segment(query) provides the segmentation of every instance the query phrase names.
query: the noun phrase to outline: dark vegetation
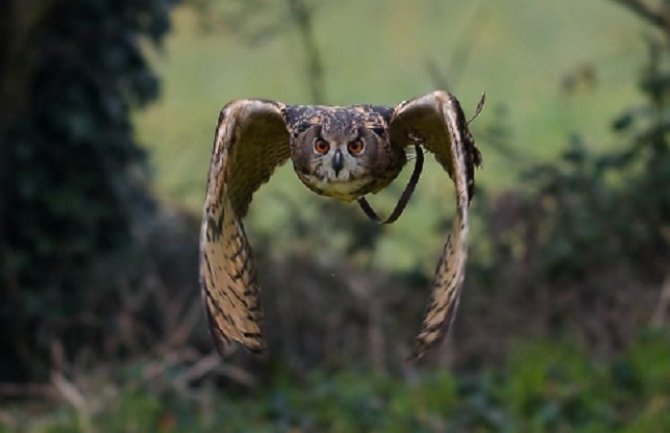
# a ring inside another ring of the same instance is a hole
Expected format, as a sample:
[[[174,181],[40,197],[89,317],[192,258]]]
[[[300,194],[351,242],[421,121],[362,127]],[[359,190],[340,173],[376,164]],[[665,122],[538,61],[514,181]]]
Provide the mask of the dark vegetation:
[[[382,233],[352,214],[356,210],[327,203],[317,209],[319,220],[336,230],[342,252],[326,257],[310,254],[326,241],[323,233],[293,206],[295,224],[277,236],[298,239],[280,252],[270,247],[278,240],[259,236],[255,244],[262,274],[271,358],[262,360],[232,352],[223,362],[211,349],[197,287],[197,217],[167,209],[149,195],[145,155],[133,137],[131,113],[159,95],[159,85],[145,59],[142,43],[158,44],[169,28],[170,0],[15,1],[0,3],[0,345],[0,431],[259,431],[483,431],[661,432],[670,430],[670,340],[667,315],[670,306],[670,146],[668,142],[670,95],[670,4],[660,1],[649,7],[637,0],[616,0],[649,24],[647,64],[641,67],[640,86],[646,103],[628,108],[611,123],[621,141],[595,155],[576,132],[557,161],[529,165],[520,181],[528,188],[493,195],[480,188],[475,203],[477,240],[474,244],[466,292],[453,336],[420,367],[403,363],[421,316],[430,275],[417,271],[392,274],[372,268],[368,254]],[[311,4],[292,0],[289,9],[302,37],[312,98],[322,101],[324,72],[312,34]],[[504,129],[475,131],[481,143],[506,149]],[[272,21],[251,37],[283,31]],[[33,426],[26,413],[45,413],[41,426]],[[207,1],[191,2],[207,11]]]
[[[151,212],[151,199],[145,192],[145,155],[132,136],[131,109],[145,104],[158,96],[158,82],[145,61],[139,38],[143,36],[157,44],[168,29],[169,1],[11,1],[2,3],[0,16],[1,98],[0,173],[2,177],[0,196],[0,279],[3,289],[0,317],[0,341],[5,355],[0,360],[0,375],[4,380],[38,378],[43,380],[48,369],[48,349],[58,340],[67,352],[79,350],[81,343],[92,343],[108,332],[105,323],[116,308],[118,296],[102,287],[92,274],[93,268],[102,257],[133,243],[133,225]]]
[[[111,395],[100,395],[89,403],[92,408],[103,406],[90,417],[85,410],[64,410],[55,412],[39,431],[52,433],[97,431],[112,432],[218,432],[415,432],[419,433],[472,431],[481,432],[613,432],[660,433],[670,429],[668,390],[670,383],[670,345],[667,336],[647,335],[607,362],[595,361],[574,345],[566,342],[545,344],[536,343],[519,347],[502,368],[487,368],[475,375],[455,375],[448,371],[437,371],[404,381],[381,375],[370,375],[356,370],[342,371],[334,374],[310,373],[300,383],[277,374],[267,387],[242,396],[205,389],[187,399],[181,390],[157,392],[138,386],[137,376],[130,372],[125,374],[126,387]],[[22,420],[13,424],[20,428],[31,423]],[[15,431],[10,427],[0,425],[0,432]]]

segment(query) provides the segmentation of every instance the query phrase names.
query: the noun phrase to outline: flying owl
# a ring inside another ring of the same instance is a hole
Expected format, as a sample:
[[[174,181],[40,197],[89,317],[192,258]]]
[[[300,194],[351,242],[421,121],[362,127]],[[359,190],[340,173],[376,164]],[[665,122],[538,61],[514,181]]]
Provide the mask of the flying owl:
[[[254,99],[233,101],[222,109],[217,126],[208,177],[200,243],[200,282],[211,329],[218,346],[235,340],[254,353],[264,350],[263,319],[259,296],[260,291],[251,250],[242,222],[255,191],[270,178],[274,170],[290,158],[298,178],[313,192],[347,202],[357,201],[372,219],[379,220],[365,199],[365,195],[377,193],[394,180],[407,162],[406,148],[413,146],[417,148],[417,159],[422,159],[421,146],[433,154],[452,179],[456,192],[457,212],[438,263],[423,324],[410,358],[416,359],[445,335],[455,315],[464,278],[468,240],[468,206],[474,191],[474,169],[481,164],[481,156],[468,129],[468,123],[457,99],[447,92],[437,91],[393,106],[357,105],[342,107],[300,105],[288,105],[274,101]],[[389,222],[397,217],[411,194],[418,177],[416,170]]]

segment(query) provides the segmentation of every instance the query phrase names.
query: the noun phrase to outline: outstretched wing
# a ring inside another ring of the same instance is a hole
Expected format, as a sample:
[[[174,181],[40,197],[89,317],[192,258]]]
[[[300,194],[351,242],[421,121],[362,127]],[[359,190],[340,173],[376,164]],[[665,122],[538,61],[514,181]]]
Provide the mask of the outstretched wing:
[[[269,179],[275,168],[285,162],[290,156],[289,135],[283,115],[284,105],[276,102],[257,100],[239,100],[229,104],[221,111],[215,137],[208,177],[200,243],[200,282],[212,332],[219,348],[224,342],[237,341],[253,352],[264,349],[263,320],[259,297],[259,287],[256,278],[251,249],[244,231],[242,220],[246,213],[254,192]]]
[[[481,163],[481,157],[473,139],[467,128],[467,122],[457,99],[448,93],[439,91],[399,104],[396,108],[390,123],[391,140],[394,145],[404,146],[419,143],[435,155],[437,161],[442,165],[452,178],[456,191],[457,213],[440,258],[432,286],[431,297],[422,327],[417,339],[415,348],[410,358],[417,359],[422,356],[427,348],[439,341],[447,332],[456,312],[462,287],[467,256],[468,238],[468,204],[474,192],[474,168]]]

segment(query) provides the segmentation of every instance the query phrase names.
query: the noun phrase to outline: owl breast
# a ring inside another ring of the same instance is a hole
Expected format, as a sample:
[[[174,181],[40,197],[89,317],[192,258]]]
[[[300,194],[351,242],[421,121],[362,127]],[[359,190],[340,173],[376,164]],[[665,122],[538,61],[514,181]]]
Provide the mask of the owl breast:
[[[318,194],[338,199],[346,202],[350,202],[372,191],[378,180],[371,176],[364,176],[359,178],[342,181],[333,182],[326,178],[321,178],[315,175],[299,173],[299,177],[304,184],[310,189]]]
[[[303,183],[311,190],[317,194],[337,199],[346,202],[350,202],[370,193],[376,193],[385,187],[395,179],[402,168],[402,164],[382,173],[367,173],[358,177],[350,177],[335,181],[327,177],[297,171],[298,176]]]

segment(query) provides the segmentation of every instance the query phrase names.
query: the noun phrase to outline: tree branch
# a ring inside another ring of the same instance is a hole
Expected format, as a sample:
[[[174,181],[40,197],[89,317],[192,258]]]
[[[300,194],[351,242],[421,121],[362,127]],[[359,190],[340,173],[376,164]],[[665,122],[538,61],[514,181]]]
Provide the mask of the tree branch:
[[[312,102],[315,104],[325,103],[324,78],[324,68],[322,59],[315,38],[313,27],[313,13],[303,0],[288,0],[289,11],[291,16],[298,28],[306,57],[306,70]]]
[[[670,18],[667,7],[658,11],[654,10],[648,5],[641,0],[609,0],[625,7],[649,23],[658,28],[666,34],[666,36],[670,37]]]

